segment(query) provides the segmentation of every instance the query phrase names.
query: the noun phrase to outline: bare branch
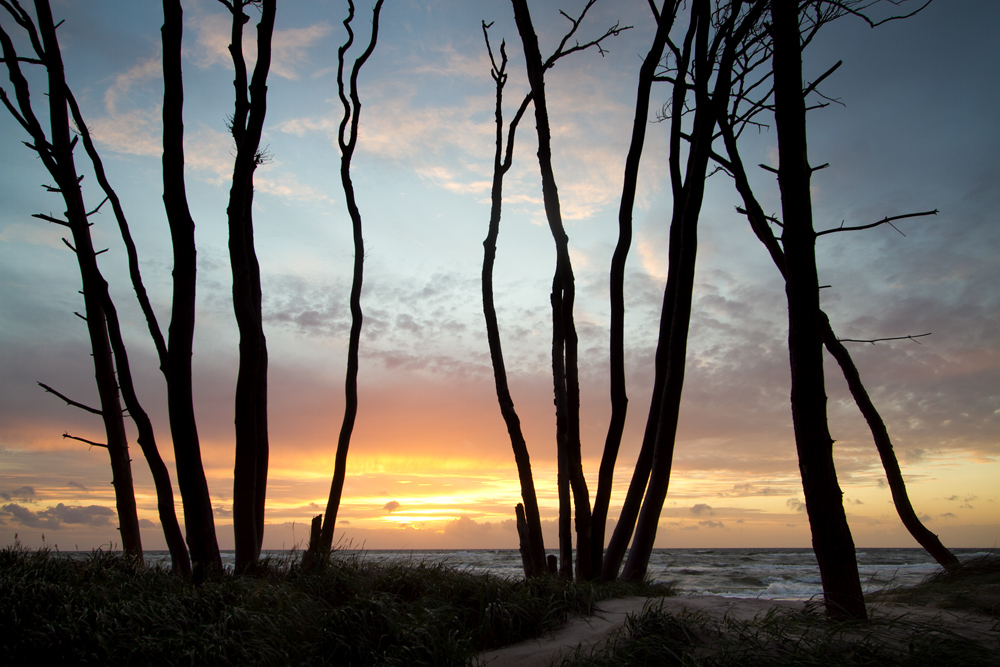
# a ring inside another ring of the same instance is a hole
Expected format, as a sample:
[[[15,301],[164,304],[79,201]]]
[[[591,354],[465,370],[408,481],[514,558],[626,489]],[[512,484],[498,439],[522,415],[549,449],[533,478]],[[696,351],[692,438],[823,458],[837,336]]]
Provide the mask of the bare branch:
[[[62,437],[65,439],[70,439],[82,442],[90,445],[104,448],[108,450],[108,445],[104,443],[100,443],[83,438],[64,433]]]
[[[762,218],[770,222],[779,226],[784,226],[776,217],[763,215]],[[737,207],[736,211],[742,215],[749,216],[750,214],[747,210],[741,207]]]
[[[56,224],[67,227],[71,227],[68,221],[61,220],[48,215],[42,214],[33,214],[32,217],[47,221]]]
[[[921,334],[893,337],[889,337],[870,339],[853,339],[839,338],[838,341],[842,343],[852,342],[857,343],[866,343],[874,345],[878,342],[898,340],[910,340],[918,344],[921,344],[915,339],[931,335],[931,332]]]
[[[546,70],[552,67],[556,61],[564,56],[596,46],[602,57],[606,52],[600,44],[609,37],[617,36],[622,32],[632,28],[632,26],[619,27],[621,23],[617,23],[606,30],[604,34],[598,38],[582,44],[577,41],[574,45],[568,49],[564,50],[565,45],[575,33],[590,8],[595,4],[596,0],[588,0],[588,2],[575,20],[564,11],[560,10],[560,14],[572,23],[571,28],[564,36],[555,52],[544,62],[544,69]]]
[[[37,382],[38,385],[44,389],[47,393],[51,393],[64,401],[69,405],[76,407],[96,415],[101,415],[102,411],[78,402],[71,399],[47,385],[41,382]]]
[[[893,227],[896,231],[905,236],[898,228],[891,224],[893,221],[910,218],[937,215],[939,211],[935,210],[922,212],[905,214],[883,218],[882,220],[869,224],[851,227],[844,227],[842,223],[841,227],[820,231],[816,233],[817,237],[823,235],[838,232],[863,230],[873,228],[884,224],[888,224]]]
[[[844,63],[841,59],[834,65],[808,86],[806,88],[803,92],[803,98],[815,90],[818,85],[835,71]]]
[[[103,205],[109,201],[109,197],[105,195],[105,197],[92,211],[85,213],[88,218],[98,212],[103,206]]]

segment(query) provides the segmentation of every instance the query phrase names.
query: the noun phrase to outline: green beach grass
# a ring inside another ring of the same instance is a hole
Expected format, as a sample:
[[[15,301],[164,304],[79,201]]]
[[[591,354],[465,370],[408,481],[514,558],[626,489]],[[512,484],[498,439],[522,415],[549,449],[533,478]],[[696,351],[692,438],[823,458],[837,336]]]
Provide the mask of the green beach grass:
[[[162,568],[145,566],[118,553],[96,552],[84,559],[71,559],[48,550],[28,551],[17,545],[0,550],[0,653],[7,664],[198,665],[473,665],[477,653],[535,636],[558,627],[570,614],[589,614],[598,600],[622,596],[670,594],[669,586],[576,584],[546,577],[531,581],[513,581],[445,566],[406,562],[371,563],[362,556],[333,554],[323,567],[305,572],[294,558],[264,561],[254,575],[224,575],[196,586]]]
[[[559,662],[559,667],[627,667],[645,665],[699,667],[738,667],[746,665],[763,667],[860,665],[878,667],[886,666],[969,667],[1000,665],[1000,556],[990,556],[965,563],[961,570],[937,573],[916,586],[893,588],[867,596],[871,619],[866,622],[828,622],[820,602],[807,604],[803,611],[775,608],[750,620],[720,619],[696,612],[669,613],[652,601],[641,613],[629,616],[625,624],[606,643],[590,651],[578,651]]]

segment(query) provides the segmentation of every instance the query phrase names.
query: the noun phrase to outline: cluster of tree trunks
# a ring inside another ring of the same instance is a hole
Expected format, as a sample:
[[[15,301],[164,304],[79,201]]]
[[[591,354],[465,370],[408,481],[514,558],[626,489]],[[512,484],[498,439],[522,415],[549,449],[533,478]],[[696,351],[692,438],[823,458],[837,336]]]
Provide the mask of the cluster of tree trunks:
[[[524,52],[529,90],[505,129],[502,104],[508,64],[505,42],[496,57],[482,23],[496,89],[496,141],[489,230],[483,245],[482,298],[497,397],[517,464],[522,502],[515,508],[524,570],[529,578],[556,571],[565,577],[637,580],[645,576],[669,482],[682,396],[698,244],[697,229],[710,162],[732,177],[752,228],[784,277],[788,307],[792,421],[807,509],[829,615],[862,619],[866,615],[852,539],[836,474],[826,408],[823,348],[837,361],[872,432],[902,522],[944,567],[958,567],[958,560],[920,522],[909,501],[886,427],[865,389],[859,372],[820,306],[815,242],[821,234],[813,226],[806,124],[807,98],[836,65],[810,86],[802,80],[802,51],[823,24],[849,14],[878,25],[864,13],[875,3],[855,0],[827,4],[792,0],[664,0],[660,8],[649,2],[657,31],[639,72],[635,113],[619,211],[619,237],[611,263],[610,392],[612,409],[593,508],[582,465],[578,344],[574,318],[575,282],[554,170],[544,74],[566,55],[596,47],[626,29],[615,24],[596,39],[568,46],[595,0],[588,0],[568,30],[551,56],[543,60],[526,0],[510,0]],[[107,443],[66,436],[106,448],[110,456],[123,548],[130,556],[143,557],[121,401],[137,426],[139,445],[152,471],[162,525],[177,573],[202,575],[222,570],[213,509],[202,462],[192,395],[192,344],[195,324],[196,256],[193,221],[186,199],[183,144],[182,9],[179,0],[163,0],[163,195],[174,255],[171,322],[164,339],[143,285],[128,223],[65,78],[49,1],[35,0],[35,20],[14,0],[0,0],[0,5],[27,34],[35,57],[21,58],[1,24],[0,45],[16,99],[0,89],[0,99],[24,129],[66,206],[65,219],[35,216],[69,229],[81,276],[100,407],[88,407],[43,384],[44,389],[103,419]],[[262,292],[253,234],[253,176],[265,157],[261,150],[276,1],[218,0],[230,11],[235,97],[232,131],[236,152],[228,213],[234,308],[241,338],[235,409],[234,523],[237,573],[254,569],[262,546],[268,459],[267,410],[267,348],[262,323]],[[552,365],[558,466],[559,566],[547,562],[528,449],[509,388],[492,290],[505,175],[512,166],[515,132],[530,104],[534,112],[544,207],[557,254],[552,286]],[[632,213],[654,82],[672,85],[662,117],[669,131],[668,163],[673,200],[668,259],[651,401],[639,455],[614,532],[604,549],[613,475],[623,436],[628,403],[624,357],[624,272],[632,237]],[[131,278],[166,380],[169,418],[187,534],[185,547],[175,513],[169,474],[158,452],[151,423],[137,398],[116,310],[98,265],[85,203],[72,151],[81,139],[116,219],[127,251]],[[382,0],[374,4],[371,40],[346,77],[346,53],[353,43],[354,3],[348,0],[347,39],[338,51],[338,91],[344,110],[339,132],[340,174],[355,239],[345,406],[327,509],[313,523],[305,564],[321,563],[330,550],[347,469],[347,455],[358,407],[358,377],[364,249],[362,221],[351,178],[361,107],[357,77],[376,47]],[[740,132],[764,112],[773,113],[778,138],[781,235],[777,237],[752,190],[737,146]],[[35,115],[20,63],[42,64],[48,76],[48,134]],[[247,5],[261,6],[256,64],[250,81],[241,46]],[[670,37],[682,7],[689,11],[680,43]],[[721,137],[725,156],[713,148]],[[70,119],[79,135],[71,139]]]

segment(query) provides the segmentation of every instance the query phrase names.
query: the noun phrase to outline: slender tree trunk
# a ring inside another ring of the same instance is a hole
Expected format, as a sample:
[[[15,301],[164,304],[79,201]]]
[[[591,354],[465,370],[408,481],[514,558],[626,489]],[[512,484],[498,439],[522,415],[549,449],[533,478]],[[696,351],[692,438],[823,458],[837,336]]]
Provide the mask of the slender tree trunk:
[[[314,563],[330,551],[346,474],[347,457],[357,413],[358,401],[357,381],[359,366],[359,348],[363,317],[360,300],[363,280],[364,247],[362,219],[357,203],[350,172],[351,161],[357,142],[361,105],[357,83],[361,69],[374,50],[377,42],[380,12],[384,0],[378,0],[373,8],[372,31],[368,47],[355,62],[350,74],[349,91],[345,88],[344,77],[345,54],[353,43],[354,35],[351,25],[355,10],[353,2],[349,0],[349,14],[343,23],[348,33],[348,38],[338,51],[338,92],[345,112],[339,130],[338,141],[341,152],[341,180],[352,225],[355,252],[350,307],[352,315],[345,386],[345,412],[338,440],[334,471],[319,544],[311,544],[306,554]]]
[[[518,472],[522,501],[516,508],[520,547],[525,576],[529,578],[547,573],[546,561],[539,512],[528,451],[519,420],[509,388],[494,301],[493,274],[501,215],[503,180],[512,163],[513,147],[516,128],[530,101],[530,95],[524,99],[509,126],[507,146],[504,150],[502,99],[502,92],[507,79],[506,69],[507,59],[505,47],[501,44],[501,61],[498,67],[493,55],[484,23],[483,29],[492,64],[492,75],[496,83],[496,142],[491,199],[491,210],[488,234],[484,242],[484,256],[482,272],[482,293],[484,314],[498,402],[510,439]]]
[[[779,150],[779,183],[781,191],[787,298],[789,315],[789,351],[791,371],[791,403],[795,439],[814,548],[820,570],[828,616],[835,618],[867,618],[857,566],[854,544],[847,521],[832,455],[833,442],[828,429],[822,355],[823,342],[810,189],[811,168],[807,158],[806,115],[802,81],[798,2],[794,0],[772,0],[771,11],[774,48],[773,61],[776,124]]]
[[[123,400],[138,432],[137,441],[149,466],[156,490],[158,514],[171,557],[172,569],[176,574],[186,577],[191,575],[190,561],[176,515],[173,493],[169,472],[159,453],[151,421],[139,401],[134,389],[129,362],[116,310],[106,289],[101,295],[107,318],[108,330]],[[154,339],[158,354],[165,363],[166,351],[139,272],[137,254],[120,201],[107,179],[102,160],[95,147],[87,126],[72,94],[67,87],[67,100],[85,148],[92,162],[97,180],[110,201],[127,249],[132,282]]]
[[[212,504],[202,462],[192,396],[192,363],[196,285],[196,256],[193,220],[188,207],[184,179],[183,128],[183,87],[181,61],[182,9],[179,0],[163,0],[164,22],[162,30],[164,83],[163,120],[163,158],[164,203],[170,227],[174,260],[171,322],[168,331],[168,356],[166,369],[169,421],[174,445],[178,484],[182,497],[187,540],[196,578],[207,571],[221,571],[221,558],[216,537]]]
[[[48,80],[48,113],[51,136],[47,138],[31,107],[28,84],[20,70],[18,57],[10,37],[0,28],[3,55],[20,109],[14,116],[32,136],[34,149],[53,178],[66,206],[66,221],[44,216],[37,216],[69,228],[73,239],[71,247],[75,252],[82,280],[86,322],[91,345],[102,420],[105,428],[123,550],[128,555],[141,559],[143,555],[125,430],[103,302],[100,296],[108,289],[98,267],[89,227],[88,217],[73,157],[74,142],[70,137],[68,101],[63,62],[50,7],[46,0],[38,0],[35,5],[38,32],[32,27],[30,16],[19,6],[5,8],[28,31],[37,55],[45,68]],[[13,114],[14,107],[4,94],[4,101]]]
[[[652,85],[668,36],[676,15],[677,1],[664,0],[653,42],[640,68],[632,136],[625,164],[622,195],[619,211],[619,238],[612,258],[610,274],[610,392],[612,411],[598,476],[598,485],[593,508],[593,528],[592,559],[595,574],[600,572],[603,579],[604,538],[616,463],[625,425],[628,401],[626,386],[624,354],[624,280],[625,266],[633,235],[632,219],[641,155],[649,119],[649,107]],[[643,489],[648,478],[648,470],[642,480]],[[618,564],[614,566],[617,575]]]
[[[235,70],[234,86],[236,93],[232,131],[237,150],[228,209],[230,258],[233,277],[233,304],[240,336],[240,357],[235,400],[236,455],[235,459],[233,509],[236,555],[235,570],[240,573],[255,566],[260,552],[263,536],[268,454],[267,403],[267,350],[263,327],[260,271],[254,245],[252,213],[254,172],[261,160],[259,149],[266,110],[266,82],[271,58],[271,44],[275,15],[275,0],[264,0],[257,35],[257,60],[247,96],[247,71],[242,49],[243,26],[250,18],[243,13],[240,1],[228,6],[232,14],[231,43],[229,47]]]
[[[579,410],[580,406],[577,351],[578,343],[573,314],[575,295],[574,277],[568,249],[568,238],[562,223],[558,193],[551,162],[551,140],[544,86],[544,68],[526,0],[512,0],[515,19],[523,44],[528,78],[532,93],[539,147],[538,153],[545,210],[556,247],[557,257],[551,298],[553,311],[553,375],[555,399],[557,410],[557,443],[565,450],[567,477],[573,494],[577,540],[577,577],[584,579],[592,578],[591,547],[592,538],[590,501],[585,478],[583,474],[579,426]],[[561,553],[566,547],[561,543]]]
[[[860,375],[848,351],[836,336],[825,313],[821,311],[819,316],[825,347],[837,361],[841,368],[853,397],[870,427],[887,479],[894,505],[903,524],[914,538],[939,564],[948,569],[960,566],[960,562],[951,551],[943,545],[937,535],[931,532],[919,519],[910,502],[903,477],[886,427],[879,413],[872,402],[861,380]]]

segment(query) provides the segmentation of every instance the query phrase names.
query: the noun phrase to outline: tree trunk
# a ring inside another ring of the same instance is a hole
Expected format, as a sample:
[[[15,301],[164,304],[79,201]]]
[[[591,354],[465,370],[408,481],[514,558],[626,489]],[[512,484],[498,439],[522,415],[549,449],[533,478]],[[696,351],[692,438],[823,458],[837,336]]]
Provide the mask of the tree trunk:
[[[509,388],[494,301],[493,276],[501,215],[503,180],[512,163],[513,147],[516,128],[530,100],[530,96],[523,101],[510,124],[506,150],[503,141],[502,91],[507,77],[506,70],[507,58],[504,47],[501,45],[501,64],[497,66],[490,48],[493,77],[496,83],[496,141],[491,199],[491,210],[488,234],[483,243],[484,255],[481,281],[484,315],[499,407],[509,435],[518,472],[522,502],[516,506],[516,513],[520,548],[525,576],[530,578],[547,572],[540,516],[527,447]],[[484,35],[490,47],[484,23]]]
[[[242,49],[243,24],[248,20],[239,2],[232,5],[232,29],[230,51],[234,63],[236,99],[231,131],[237,148],[228,210],[230,258],[233,278],[233,304],[240,337],[240,355],[235,401],[235,423],[236,449],[234,476],[233,514],[235,541],[235,570],[240,573],[255,566],[262,546],[268,455],[267,402],[267,350],[262,321],[262,299],[259,266],[254,246],[252,213],[254,172],[261,159],[259,149],[266,108],[266,82],[271,58],[271,43],[275,14],[275,0],[265,0],[257,36],[258,52],[248,100],[247,91],[247,72]]]
[[[19,7],[6,9],[30,32],[37,56],[45,67],[48,80],[48,113],[51,135],[48,140],[31,107],[27,80],[22,75],[12,42],[6,32],[0,30],[3,54],[21,111],[18,121],[32,136],[34,148],[57,185],[66,207],[66,221],[40,216],[69,228],[82,280],[86,322],[91,345],[102,420],[105,428],[123,550],[126,554],[141,560],[143,555],[125,430],[103,302],[100,295],[108,289],[98,267],[89,228],[88,216],[73,158],[74,141],[70,139],[68,100],[63,63],[50,7],[47,1],[39,0],[35,5],[41,44],[37,41],[29,16]]]
[[[619,211],[619,238],[612,258],[610,274],[610,392],[612,411],[598,476],[598,484],[593,509],[593,528],[592,559],[595,574],[600,572],[603,579],[608,577],[603,570],[604,553],[603,548],[615,467],[625,425],[628,401],[626,386],[624,354],[624,275],[626,262],[632,239],[632,219],[639,167],[647,127],[652,83],[676,14],[676,2],[664,0],[659,16],[656,35],[640,69],[631,141],[626,159],[622,195]],[[642,478],[642,487],[645,488],[648,470]],[[614,567],[617,576],[618,563]]]
[[[107,319],[108,330],[123,400],[138,432],[137,441],[147,461],[156,489],[158,514],[171,557],[173,572],[185,578],[191,575],[190,559],[176,515],[173,493],[169,472],[159,453],[151,421],[139,401],[134,389],[129,362],[116,310],[106,289],[101,295]],[[111,203],[127,248],[131,278],[151,332],[161,362],[165,363],[166,351],[139,273],[137,253],[119,199],[107,179],[100,156],[94,145],[88,128],[71,92],[67,89],[67,100],[85,148],[93,164],[97,180]]]
[[[811,168],[807,158],[806,116],[801,70],[801,51],[797,0],[773,0],[771,7],[772,23],[775,114],[779,151],[779,184],[781,192],[789,326],[789,352],[791,371],[791,402],[794,432],[813,544],[820,570],[827,612],[830,617],[866,619],[866,610],[858,573],[854,545],[846,518],[832,455],[833,442],[828,429],[822,355],[823,344],[810,191]]]
[[[163,118],[163,199],[170,227],[174,260],[171,322],[168,331],[168,361],[166,369],[169,420],[174,446],[178,483],[183,503],[185,528],[196,578],[206,571],[221,571],[222,564],[216,537],[212,504],[202,462],[192,396],[192,363],[196,284],[196,256],[193,220],[188,207],[184,179],[183,128],[183,87],[181,61],[182,11],[179,0],[163,0],[164,24],[162,29],[164,85]]]
[[[920,522],[909,500],[905,485],[886,426],[867,393],[859,373],[848,350],[837,338],[825,313],[821,310],[820,315],[824,345],[840,366],[852,395],[870,428],[888,480],[894,504],[902,522],[917,542],[945,568],[952,568],[959,564],[958,559],[941,543],[939,539]],[[735,137],[730,126],[723,124],[722,133],[727,147],[730,169],[742,198],[753,231],[765,246],[781,274],[785,277],[785,260],[782,248],[771,232],[763,210],[752,191],[736,145]]]
[[[577,539],[577,577],[585,579],[592,578],[591,547],[591,512],[588,492],[582,466],[579,421],[580,398],[579,393],[577,339],[573,314],[575,295],[574,277],[568,249],[568,238],[562,223],[558,193],[551,162],[551,140],[544,85],[544,68],[526,0],[512,0],[515,19],[523,44],[528,78],[532,93],[539,147],[538,153],[545,210],[556,247],[557,258],[551,298],[553,311],[553,378],[557,417],[557,445],[565,449],[567,477],[573,494]]]
[[[894,505],[903,524],[914,538],[939,564],[948,569],[960,566],[960,562],[919,519],[910,502],[903,477],[886,427],[863,385],[858,371],[848,351],[837,338],[825,313],[820,311],[820,322],[825,347],[837,361],[841,368],[855,401],[870,427],[887,479]]]
[[[380,12],[384,0],[378,0],[373,8],[372,32],[368,47],[355,62],[350,75],[349,99],[344,82],[345,54],[353,43],[354,35],[351,25],[354,15],[354,5],[349,0],[349,14],[343,23],[348,33],[348,39],[338,52],[338,92],[345,112],[339,129],[338,141],[341,152],[341,180],[352,225],[355,252],[350,305],[352,315],[345,386],[345,412],[338,440],[334,471],[319,544],[310,546],[310,551],[317,552],[315,557],[322,557],[330,551],[341,497],[345,480],[348,451],[357,413],[358,393],[359,348],[363,317],[360,301],[363,279],[364,246],[362,220],[356,199],[350,173],[351,161],[357,142],[361,105],[357,84],[358,74],[376,46],[378,34]]]

